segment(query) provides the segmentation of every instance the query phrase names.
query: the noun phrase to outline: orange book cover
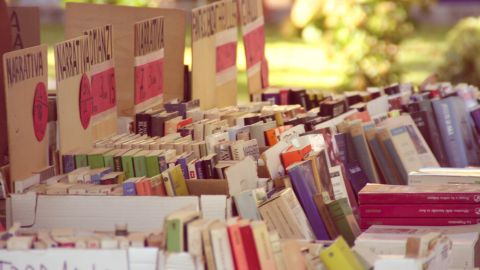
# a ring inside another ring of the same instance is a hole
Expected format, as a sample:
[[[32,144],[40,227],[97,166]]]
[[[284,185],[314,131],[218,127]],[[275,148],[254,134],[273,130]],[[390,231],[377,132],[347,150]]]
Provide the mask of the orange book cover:
[[[137,196],[144,196],[145,194],[145,190],[142,182],[144,181],[143,179],[135,182],[135,187]]]
[[[141,182],[143,185],[144,190],[145,194],[143,194],[149,196],[153,195],[153,192],[151,179],[147,178],[141,181]]]
[[[242,269],[248,270],[248,265],[246,256],[245,252],[245,248],[242,241],[242,236],[240,232],[240,227],[238,223],[233,223],[235,224],[229,224],[227,228],[228,233],[229,237],[229,240],[234,260],[235,269],[240,270],[244,270]]]
[[[285,152],[281,153],[281,158],[284,168],[288,168],[291,165],[296,162],[302,161],[304,158],[312,149],[311,145],[308,145],[300,149],[298,149],[293,146],[289,147]]]
[[[266,141],[268,146],[272,146],[274,145],[278,142],[280,134],[285,131],[291,128],[293,126],[291,125],[285,125],[287,126],[282,126],[273,128],[268,130],[264,132],[265,134]]]
[[[152,195],[159,196],[167,196],[166,194],[165,187],[163,181],[161,181],[161,178],[153,178],[151,179],[152,189]]]

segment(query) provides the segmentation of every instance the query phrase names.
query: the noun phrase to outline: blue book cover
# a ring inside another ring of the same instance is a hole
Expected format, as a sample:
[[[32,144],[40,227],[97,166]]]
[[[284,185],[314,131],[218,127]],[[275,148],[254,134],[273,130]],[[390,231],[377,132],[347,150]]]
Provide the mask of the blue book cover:
[[[408,174],[403,165],[399,156],[395,148],[391,139],[388,139],[383,142],[388,152],[392,158],[396,168],[398,169],[402,182],[401,184],[407,184],[408,182]]]
[[[65,174],[71,172],[76,169],[75,166],[75,156],[73,155],[64,155],[62,156],[63,166],[63,173]]]
[[[136,194],[135,182],[126,180],[128,181],[123,183],[123,195],[126,196],[135,196]]]
[[[366,175],[360,165],[359,162],[355,161],[354,162],[345,164],[345,168],[348,180],[349,180],[354,191],[356,196],[357,196],[361,189],[367,184],[368,180],[367,176]]]
[[[288,174],[291,180],[292,185],[296,195],[302,206],[308,219],[312,229],[317,239],[322,240],[331,240],[314,201],[314,195],[318,193],[315,185],[312,165],[310,160],[301,162],[297,163],[288,168]]]
[[[467,115],[463,102],[460,97],[452,96],[447,98],[433,101],[434,110],[443,144],[445,148],[450,166],[460,168],[478,164],[478,157],[476,151],[476,147],[471,127],[468,122]]]
[[[392,184],[396,185],[401,184],[402,180],[401,179],[397,179],[396,175],[392,172],[388,162],[377,138],[373,137],[372,139],[368,141],[369,144],[376,161],[378,162],[378,165],[383,174],[384,174],[385,180],[388,184]]]
[[[205,175],[203,171],[202,159],[200,159],[195,162],[195,168],[197,176],[197,179],[205,179]]]

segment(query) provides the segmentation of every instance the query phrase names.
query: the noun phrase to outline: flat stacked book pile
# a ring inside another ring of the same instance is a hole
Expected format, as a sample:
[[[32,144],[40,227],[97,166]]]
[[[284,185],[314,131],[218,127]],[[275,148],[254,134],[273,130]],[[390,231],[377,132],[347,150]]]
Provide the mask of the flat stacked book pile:
[[[421,185],[401,186],[369,184],[359,193],[360,215],[360,225],[363,230],[367,229],[373,225],[395,225],[428,226],[470,225],[479,223],[480,219],[480,186],[476,185]]]

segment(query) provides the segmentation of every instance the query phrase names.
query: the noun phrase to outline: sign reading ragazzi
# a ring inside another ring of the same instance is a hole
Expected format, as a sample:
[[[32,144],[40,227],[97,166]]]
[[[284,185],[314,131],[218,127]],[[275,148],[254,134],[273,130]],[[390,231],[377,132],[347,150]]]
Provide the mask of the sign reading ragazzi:
[[[164,17],[158,17],[149,19],[136,23],[134,27],[134,53],[135,57],[134,78],[134,89],[135,93],[134,96],[135,112],[140,112],[150,107],[161,103],[162,99],[164,80]]]

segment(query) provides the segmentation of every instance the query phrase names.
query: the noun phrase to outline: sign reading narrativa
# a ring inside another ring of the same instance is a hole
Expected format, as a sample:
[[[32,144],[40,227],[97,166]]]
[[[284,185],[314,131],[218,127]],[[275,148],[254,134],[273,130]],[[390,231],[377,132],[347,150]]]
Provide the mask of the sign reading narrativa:
[[[43,56],[42,51],[38,51],[34,52],[29,52],[24,54],[6,58],[6,72],[7,78],[6,78],[8,86],[10,87],[15,84],[37,77],[43,76],[46,69],[43,64]]]
[[[56,73],[57,78],[57,82],[59,82],[74,76],[80,75],[86,72],[90,68],[88,39],[86,38],[81,38],[69,40],[58,44],[55,47]]]
[[[0,269],[3,270],[88,270],[129,270],[127,250],[54,250],[50,249],[47,250],[13,251],[0,250]]]

